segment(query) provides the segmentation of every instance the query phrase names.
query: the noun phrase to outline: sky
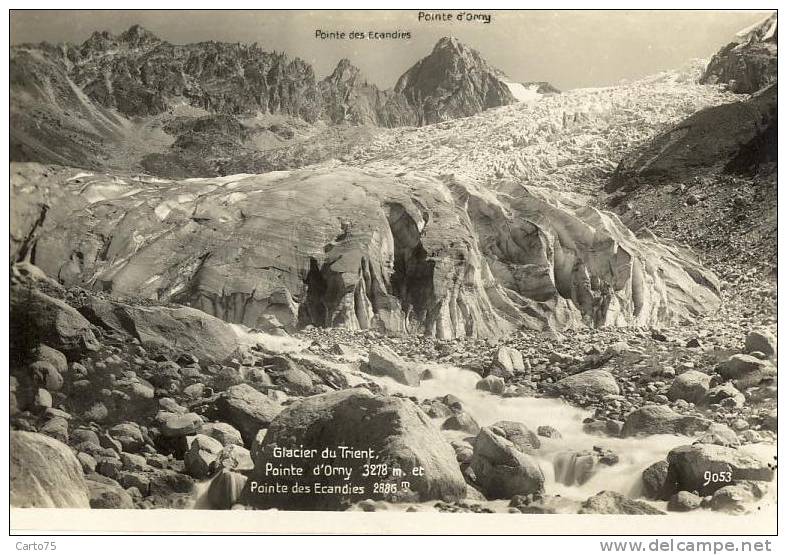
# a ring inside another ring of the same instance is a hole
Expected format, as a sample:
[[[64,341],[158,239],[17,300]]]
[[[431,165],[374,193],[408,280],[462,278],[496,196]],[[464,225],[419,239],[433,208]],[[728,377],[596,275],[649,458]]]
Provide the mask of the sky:
[[[371,82],[383,88],[391,87],[412,64],[429,53],[436,42],[443,36],[453,36],[477,50],[494,66],[502,70],[515,81],[547,81],[561,89],[613,85],[624,79],[635,79],[684,65],[694,58],[708,58],[722,46],[732,40],[736,32],[766,17],[768,12],[673,11],[471,11],[475,14],[491,15],[491,22],[457,20],[458,11],[443,10],[438,13],[454,15],[451,21],[419,21],[419,12],[412,10],[388,11],[179,11],[107,10],[33,11],[11,10],[10,44],[48,41],[82,43],[94,30],[106,30],[117,34],[138,23],[161,38],[177,45],[211,40],[227,42],[257,43],[265,50],[284,52],[311,62],[319,78],[329,75],[340,58],[348,57]],[[321,40],[314,37],[317,29],[325,31],[351,31],[410,32],[411,39],[367,40]]]

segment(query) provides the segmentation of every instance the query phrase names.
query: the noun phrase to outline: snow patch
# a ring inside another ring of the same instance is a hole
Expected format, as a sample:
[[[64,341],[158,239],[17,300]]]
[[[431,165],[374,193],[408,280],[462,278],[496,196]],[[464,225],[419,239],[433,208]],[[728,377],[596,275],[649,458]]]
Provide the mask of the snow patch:
[[[537,86],[533,86],[527,87],[520,83],[505,82],[514,98],[520,102],[529,102],[536,101],[543,97],[543,95],[537,92],[538,88]]]

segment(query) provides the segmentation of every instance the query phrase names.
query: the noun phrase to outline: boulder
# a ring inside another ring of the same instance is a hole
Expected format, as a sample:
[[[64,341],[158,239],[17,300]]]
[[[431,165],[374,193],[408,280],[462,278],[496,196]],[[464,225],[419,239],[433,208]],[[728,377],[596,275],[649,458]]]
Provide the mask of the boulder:
[[[736,354],[718,366],[717,370],[721,376],[728,380],[731,380],[737,389],[743,389],[758,385],[764,378],[776,377],[776,367],[770,362],[765,360],[761,360],[753,356],[744,354]]]
[[[675,378],[667,394],[668,398],[673,401],[680,399],[693,403],[698,404],[703,400],[710,387],[711,376],[702,372],[695,370],[690,370],[681,374]]]
[[[58,416],[48,420],[44,425],[40,427],[39,431],[44,434],[54,438],[64,443],[67,443],[69,438],[68,429],[68,421],[64,418]]]
[[[700,508],[702,501],[702,497],[687,491],[679,491],[672,496],[669,500],[667,507],[668,511],[685,512]]]
[[[374,346],[369,351],[369,359],[367,367],[369,373],[378,376],[389,377],[402,384],[417,387],[420,383],[420,374],[411,363],[405,361],[390,349],[384,346]]]
[[[246,472],[250,471],[255,467],[251,455],[250,450],[240,445],[231,444],[225,446],[218,455],[216,463],[218,468],[225,468],[242,472]]]
[[[261,428],[266,428],[281,411],[283,407],[246,383],[231,387],[216,400],[215,405],[218,420],[229,423],[241,433],[245,445],[250,445]]]
[[[709,495],[734,481],[741,480],[752,480],[769,481],[773,479],[775,469],[755,456],[738,449],[712,444],[700,444],[681,446],[671,450],[667,457],[670,467],[670,472],[675,478],[681,490],[696,491],[701,495]],[[712,479],[708,479],[706,473],[710,473]],[[712,480],[715,474],[716,480]]]
[[[708,428],[711,422],[705,418],[677,413],[665,405],[646,405],[633,411],[627,415],[621,434],[624,437],[639,435],[673,434],[686,435],[693,435]]]
[[[745,349],[746,353],[760,352],[771,358],[773,358],[777,353],[777,338],[773,333],[766,329],[761,329],[759,330],[754,330],[748,333],[745,340]]]
[[[77,459],[82,466],[84,474],[95,472],[97,466],[97,462],[95,458],[91,455],[86,452],[77,452]]]
[[[470,467],[474,472],[477,484],[488,499],[509,499],[516,495],[524,495],[544,492],[544,475],[536,460],[529,455],[522,452],[510,441],[500,434],[500,428],[482,428],[474,443],[473,457],[470,462]]]
[[[537,427],[537,433],[539,436],[554,439],[560,439],[563,437],[558,430],[552,426],[548,425],[542,425]]]
[[[217,440],[224,446],[232,444],[243,446],[243,439],[240,432],[234,427],[229,424],[222,422],[210,422],[202,425],[199,431],[200,434],[203,434]]]
[[[275,356],[266,360],[267,373],[275,385],[289,394],[300,395],[306,395],[311,394],[314,387],[314,381],[311,375],[303,369],[300,365],[288,358],[283,356]]]
[[[163,436],[169,438],[177,438],[195,434],[201,428],[203,421],[201,417],[194,413],[178,414],[161,411],[156,417],[160,424],[160,429]]]
[[[37,290],[14,286],[11,290],[10,300],[12,309],[25,314],[34,327],[39,340],[71,357],[77,358],[86,352],[99,350],[100,345],[94,334],[88,321],[73,308],[62,301],[51,297]]]
[[[665,513],[643,501],[633,500],[617,492],[611,491],[602,491],[586,500],[579,511],[579,514],[615,514],[638,515],[663,515]]]
[[[89,303],[81,308],[82,313],[95,324],[105,327],[124,331],[137,339],[146,350],[153,352],[160,351],[173,354],[187,352],[203,362],[221,363],[235,354],[240,347],[238,336],[230,325],[217,318],[197,309],[183,306],[173,307],[150,305],[134,305],[117,301],[91,297]]]
[[[742,481],[742,482],[725,486],[719,489],[714,492],[709,504],[712,510],[724,512],[732,514],[741,514],[750,511],[755,511],[760,508],[756,506],[756,502],[764,496],[765,486],[753,481]]]
[[[469,414],[465,412],[460,412],[449,417],[442,423],[442,429],[447,430],[455,430],[462,431],[468,434],[475,435],[480,431],[480,427],[474,418]]]
[[[41,385],[51,392],[60,390],[64,382],[64,381],[61,375],[52,364],[46,361],[36,361],[29,365],[29,371],[35,382]]]
[[[308,397],[287,408],[271,423],[262,445],[255,453],[255,468],[243,491],[241,502],[260,508],[301,509],[336,509],[364,499],[417,502],[432,500],[456,501],[465,497],[466,487],[453,450],[428,417],[410,399],[375,395],[364,389],[356,388]],[[338,489],[331,494],[306,495],[266,492],[261,486],[277,484],[293,487],[295,483],[314,488],[317,483]],[[363,465],[371,460],[375,464],[387,464],[389,469],[401,468],[410,484],[407,490],[397,486],[402,479],[393,475],[362,477]],[[325,462],[351,469],[353,478],[349,483],[341,476],[314,476],[310,470]],[[271,476],[270,468],[291,467],[304,468],[304,476]],[[324,449],[338,450],[328,461],[322,461],[320,456]],[[314,456],[304,457],[302,452],[279,452],[281,448],[309,450]],[[390,483],[388,489],[375,489],[373,483]],[[339,445],[352,449],[351,453],[339,453]]]
[[[616,395],[620,394],[620,389],[613,375],[609,372],[605,370],[596,369],[582,372],[569,376],[558,381],[556,385],[563,394],[573,396],[587,396],[602,397],[608,395]]]
[[[88,490],[81,464],[67,445],[55,439],[34,432],[12,431],[10,435],[10,506],[18,508],[90,508]]]
[[[185,474],[169,469],[158,469],[147,474],[149,479],[148,492],[150,496],[166,497],[175,494],[189,494],[193,492],[195,483],[191,477]]]
[[[124,453],[126,452],[120,454],[120,459],[123,465],[123,469],[129,471],[145,471],[150,469],[144,456],[131,453]]]
[[[491,426],[496,434],[506,438],[509,441],[520,451],[527,454],[532,454],[541,447],[541,442],[537,435],[522,423],[513,421],[497,421]]]
[[[133,422],[124,422],[116,425],[109,429],[109,435],[114,439],[119,442],[124,451],[137,452],[145,445],[145,438],[139,425]]]
[[[673,495],[678,492],[678,485],[674,476],[670,471],[670,465],[666,460],[654,462],[643,471],[642,476],[643,493],[647,498],[658,500],[668,500]]]
[[[38,361],[44,361],[49,363],[61,374],[68,372],[68,362],[66,356],[59,351],[43,344],[38,346],[35,359]]]
[[[523,357],[519,350],[508,346],[500,346],[494,356],[491,368],[489,374],[497,376],[506,379],[513,377],[515,373],[520,373],[525,371],[525,367]]]
[[[714,404],[720,404],[727,399],[733,399],[731,401],[734,405],[739,407],[744,405],[746,398],[731,382],[726,382],[709,389],[702,402],[707,405]]]
[[[114,484],[95,481],[90,479],[86,481],[89,493],[89,502],[90,508],[97,509],[134,509],[134,503],[132,498],[125,489],[118,484]]]
[[[740,443],[737,433],[726,425],[714,422],[709,427],[697,440],[697,443],[702,443],[720,445],[730,447],[738,447]]]
[[[223,448],[222,444],[218,441],[205,435],[199,434],[192,438],[189,447],[184,456],[184,460],[186,472],[191,476],[197,479],[204,479],[211,475],[217,466],[217,459]]]
[[[488,376],[483,378],[476,383],[476,389],[488,392],[497,395],[501,395],[505,390],[505,383],[503,379],[497,376]]]
[[[768,430],[773,432],[777,432],[778,428],[778,418],[777,409],[772,409],[761,412],[759,416],[763,430]]]

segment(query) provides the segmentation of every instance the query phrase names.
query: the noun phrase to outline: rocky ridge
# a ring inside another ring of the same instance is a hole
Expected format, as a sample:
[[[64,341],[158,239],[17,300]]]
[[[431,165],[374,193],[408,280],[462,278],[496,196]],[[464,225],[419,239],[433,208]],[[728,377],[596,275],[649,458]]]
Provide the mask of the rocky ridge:
[[[298,58],[290,59],[285,53],[267,52],[254,45],[207,42],[174,46],[137,25],[117,36],[98,31],[80,45],[22,44],[11,48],[12,123],[12,160],[21,161],[37,160],[89,168],[141,165],[151,172],[166,166],[162,163],[140,161],[147,156],[177,156],[192,135],[172,133],[166,126],[173,119],[212,116],[229,119],[268,116],[292,118],[311,124],[322,123],[392,127],[420,125],[476,114],[486,109],[516,102],[500,72],[488,65],[478,53],[452,38],[440,39],[433,52],[403,75],[394,89],[382,90],[367,81],[348,59],[341,60],[331,74],[319,81],[310,65]],[[250,159],[258,158],[266,149],[257,141],[246,145]],[[203,176],[204,167],[188,170]]]

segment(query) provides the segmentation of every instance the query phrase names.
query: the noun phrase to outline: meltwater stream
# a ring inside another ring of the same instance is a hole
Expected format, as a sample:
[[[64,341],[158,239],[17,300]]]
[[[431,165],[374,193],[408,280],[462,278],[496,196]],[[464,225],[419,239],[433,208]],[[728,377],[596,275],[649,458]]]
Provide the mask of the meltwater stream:
[[[690,437],[667,434],[625,438],[591,435],[583,432],[583,419],[591,415],[590,411],[582,410],[559,399],[527,397],[503,398],[475,388],[480,376],[472,371],[436,364],[426,364],[432,378],[421,382],[419,387],[405,386],[391,379],[364,375],[382,386],[390,393],[397,392],[420,399],[441,398],[447,394],[453,394],[461,400],[464,409],[483,427],[504,420],[521,422],[534,431],[541,425],[548,425],[558,430],[562,437],[558,439],[539,437],[542,446],[533,455],[538,461],[545,476],[545,494],[560,496],[568,501],[580,502],[604,490],[615,491],[633,498],[641,497],[642,490],[641,473],[653,463],[665,459],[671,449],[694,442]],[[572,452],[590,451],[595,446],[610,450],[620,458],[615,465],[596,464],[591,477],[582,484],[562,482],[555,470],[556,462],[562,459],[563,465]],[[764,499],[751,509],[760,520],[772,513],[775,519],[776,491],[774,480]],[[776,453],[775,446],[770,444],[754,444],[739,448],[766,460],[772,460]],[[702,520],[725,519],[733,516],[706,510],[691,512],[691,520],[696,523]],[[666,502],[647,500],[654,506],[666,511]],[[503,510],[508,501],[489,503],[497,509]],[[466,438],[468,434],[458,431],[446,433],[454,434],[457,439]],[[670,513],[685,519],[687,513]],[[435,424],[441,425],[443,419],[438,419]]]
[[[534,454],[544,472],[546,493],[584,500],[602,490],[612,490],[628,495],[639,495],[641,472],[654,462],[663,459],[672,448],[689,442],[685,436],[656,435],[639,438],[620,438],[589,435],[583,431],[583,419],[591,415],[589,411],[574,407],[559,399],[527,397],[514,397],[504,398],[475,388],[480,377],[477,373],[453,367],[434,364],[427,365],[433,378],[421,382],[420,387],[408,387],[388,378],[372,378],[390,393],[397,392],[420,399],[439,398],[451,393],[461,400],[464,409],[482,426],[488,426],[503,420],[521,422],[534,431],[541,425],[548,425],[558,430],[562,437],[558,439],[540,437],[541,446]],[[619,462],[610,466],[598,464],[591,478],[582,484],[563,484],[556,475],[555,464],[561,458],[564,462],[571,452],[590,451],[596,445],[612,451],[619,457]],[[459,439],[468,437],[464,431],[449,432]]]

